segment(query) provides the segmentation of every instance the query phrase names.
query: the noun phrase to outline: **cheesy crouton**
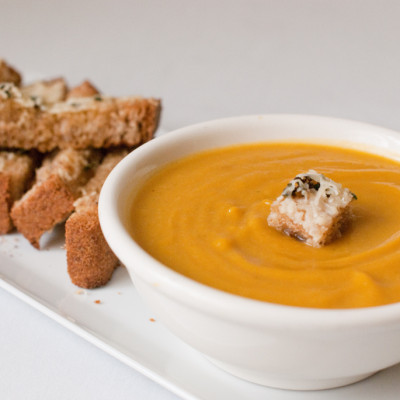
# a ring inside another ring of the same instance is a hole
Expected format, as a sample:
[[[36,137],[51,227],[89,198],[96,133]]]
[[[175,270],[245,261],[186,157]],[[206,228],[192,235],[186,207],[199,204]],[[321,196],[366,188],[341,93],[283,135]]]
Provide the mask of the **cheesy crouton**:
[[[298,175],[290,182],[277,199],[271,206],[271,211],[268,217],[268,225],[288,235],[303,241],[307,244],[314,247],[320,247],[328,244],[340,236],[348,224],[351,218],[350,204],[356,197],[350,190],[311,169],[307,173]]]

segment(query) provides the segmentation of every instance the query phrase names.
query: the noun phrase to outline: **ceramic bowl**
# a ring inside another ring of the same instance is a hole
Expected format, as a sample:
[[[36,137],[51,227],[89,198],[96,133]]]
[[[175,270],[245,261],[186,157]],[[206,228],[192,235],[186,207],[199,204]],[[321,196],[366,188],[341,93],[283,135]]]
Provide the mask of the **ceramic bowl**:
[[[289,389],[306,390],[331,388],[356,382],[380,370],[400,362],[400,304],[356,309],[339,310],[317,309],[286,306],[248,299],[211,288],[178,274],[156,260],[135,243],[128,231],[130,205],[138,187],[154,170],[171,161],[198,151],[235,144],[268,141],[297,141],[334,144],[366,150],[398,159],[400,155],[400,134],[385,129],[357,122],[323,117],[299,115],[264,115],[237,117],[207,122],[183,128],[159,137],[132,152],[113,170],[102,189],[99,205],[100,222],[106,239],[114,252],[126,267],[141,297],[152,311],[173,333],[203,354],[221,368],[243,379],[263,385]]]

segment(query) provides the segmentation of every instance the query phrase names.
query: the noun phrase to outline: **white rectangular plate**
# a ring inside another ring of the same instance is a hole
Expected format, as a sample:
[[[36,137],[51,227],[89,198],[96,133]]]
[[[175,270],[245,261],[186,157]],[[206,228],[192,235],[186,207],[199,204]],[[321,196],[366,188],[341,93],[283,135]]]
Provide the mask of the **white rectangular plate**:
[[[185,399],[230,400],[248,399],[257,400],[275,399],[288,400],[311,399],[325,400],[342,398],[351,399],[397,399],[400,392],[400,365],[393,367],[357,384],[342,388],[320,392],[299,392],[275,390],[246,382],[236,378],[218,369],[200,354],[172,335],[157,321],[152,320],[153,316],[141,301],[125,269],[120,266],[115,272],[111,282],[102,288],[91,290],[80,290],[71,283],[68,277],[65,258],[63,226],[58,226],[54,232],[43,237],[41,251],[32,248],[22,236],[15,234],[0,237],[0,286],[4,288],[87,340]]]

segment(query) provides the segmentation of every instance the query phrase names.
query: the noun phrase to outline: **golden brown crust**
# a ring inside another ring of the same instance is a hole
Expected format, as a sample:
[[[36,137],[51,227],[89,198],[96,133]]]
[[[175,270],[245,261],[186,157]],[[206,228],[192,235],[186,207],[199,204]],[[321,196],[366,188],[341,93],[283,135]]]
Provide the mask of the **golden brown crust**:
[[[10,203],[10,192],[9,188],[10,184],[10,177],[3,173],[0,173],[0,234],[5,234],[11,230],[13,226],[9,213]]]
[[[67,187],[59,176],[54,175],[35,188],[34,192],[23,201],[18,202],[12,207],[11,216],[13,221],[17,229],[21,233],[29,240],[32,245],[38,249],[40,248],[39,240],[44,233],[52,228],[58,223],[66,219],[73,210],[73,205],[75,198],[74,193]]]
[[[94,173],[93,177],[88,181],[82,189],[82,196],[75,202],[75,206],[76,212],[87,206],[92,207],[93,205],[97,205],[98,198],[102,187],[107,177],[112,170],[129,152],[127,149],[117,149],[108,152]]]
[[[326,245],[341,237],[342,235],[350,225],[353,218],[352,208],[350,204],[344,208],[340,210],[339,214],[333,219],[332,224],[329,230],[325,234],[321,246]]]
[[[92,150],[79,150],[66,149],[50,155],[45,159],[42,166],[36,171],[36,182],[29,191],[25,193],[23,197],[14,204],[11,211],[11,217],[16,227],[31,243],[36,248],[40,248],[39,241],[43,233],[53,228],[56,224],[65,220],[74,208],[74,201],[80,194],[80,187],[90,179],[100,159],[100,152]]]
[[[90,81],[86,80],[79,85],[73,88],[68,92],[67,99],[74,98],[91,97],[96,95],[100,93],[100,92]]]
[[[100,227],[97,211],[97,205],[91,209],[87,209],[81,213],[75,213],[67,220],[66,227],[66,243],[68,270],[72,283],[80,287],[89,289],[98,287],[107,283],[111,278],[114,269],[118,266],[119,262],[117,258],[113,253],[105,240]]]
[[[75,207],[75,211],[66,222],[66,230],[65,234],[68,270],[71,280],[75,285],[86,288],[92,288],[101,286],[108,282],[111,277],[112,273],[118,264],[118,260],[109,247],[103,236],[98,219],[98,197],[105,180],[115,165],[129,152],[125,149],[119,149],[108,153],[105,157],[93,176],[83,188],[83,195],[74,203]]]
[[[139,97],[121,98],[105,98],[100,101],[93,100],[90,104],[68,103],[57,103],[57,107],[46,110],[33,106],[27,106],[12,98],[5,98],[0,96],[0,147],[31,149],[35,148],[42,152],[47,152],[57,148],[69,148],[82,149],[90,147],[99,148],[107,148],[117,146],[123,146],[132,147],[147,141],[152,138],[158,126],[161,106],[160,101],[156,99]]]
[[[0,82],[9,82],[14,83],[18,87],[21,83],[22,79],[20,73],[15,70],[14,68],[9,65],[2,59],[0,59]]]
[[[28,187],[34,175],[35,162],[33,156],[26,154],[21,154],[17,152],[7,151],[0,151],[0,234],[4,234],[10,231],[13,227],[12,221],[10,215],[11,207],[16,200],[20,198]]]

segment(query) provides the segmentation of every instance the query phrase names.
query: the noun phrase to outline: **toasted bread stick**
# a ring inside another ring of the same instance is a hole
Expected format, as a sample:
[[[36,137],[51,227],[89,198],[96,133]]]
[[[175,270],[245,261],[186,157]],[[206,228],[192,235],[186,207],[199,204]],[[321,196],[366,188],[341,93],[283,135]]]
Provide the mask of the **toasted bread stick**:
[[[34,98],[26,98],[17,87],[11,84],[0,84],[0,147],[31,149],[35,148],[42,152],[48,152],[58,148],[69,148],[82,149],[90,147],[97,148],[106,148],[118,146],[132,147],[147,141],[152,138],[158,125],[160,112],[160,101],[152,98],[134,97],[126,97],[116,98],[96,95],[79,99],[74,98],[46,107],[42,105]]]
[[[20,198],[28,187],[34,175],[35,162],[33,156],[19,152],[5,151],[0,151],[0,234],[4,234],[10,231],[13,227],[12,221],[10,215],[11,208],[15,201]]]
[[[100,226],[98,216],[98,199],[101,188],[106,178],[114,167],[128,152],[127,150],[119,150],[107,154],[93,177],[84,188],[84,195],[75,202],[75,211],[68,219],[66,223],[66,245],[68,272],[71,280],[75,285],[85,288],[93,288],[101,286],[107,283],[111,277],[114,270],[119,264],[117,257],[112,252],[104,238]]]
[[[80,187],[88,181],[92,175],[100,160],[100,152],[95,150],[84,150],[64,149],[50,155],[45,159],[42,166],[37,170],[34,184],[29,191],[24,194],[22,198],[15,203],[11,211],[11,216],[15,226],[31,243],[36,248],[40,248],[39,240],[43,233],[53,228],[56,224],[65,220],[74,209],[73,203],[80,194]]]
[[[34,175],[34,169],[36,165],[37,158],[31,154],[27,154],[20,151],[8,151],[4,150],[0,152],[0,235],[9,232],[13,226],[10,216],[10,210],[15,201],[20,198],[27,189]],[[21,91],[25,97],[34,97],[43,104],[47,105],[64,100],[66,96],[67,88],[66,81],[62,78],[58,78],[47,81],[38,81],[26,86],[21,87]]]

